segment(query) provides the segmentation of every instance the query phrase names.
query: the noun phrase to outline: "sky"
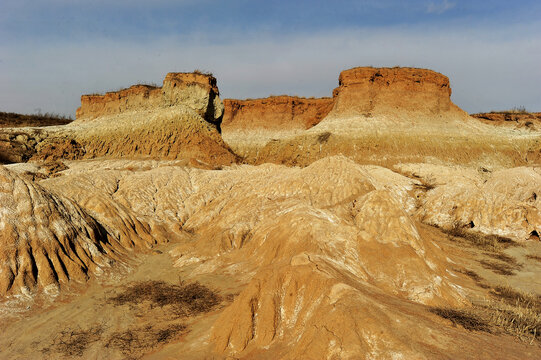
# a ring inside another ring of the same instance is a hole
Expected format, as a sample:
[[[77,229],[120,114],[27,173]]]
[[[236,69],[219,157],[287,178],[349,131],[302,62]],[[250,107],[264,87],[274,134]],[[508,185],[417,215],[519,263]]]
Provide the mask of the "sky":
[[[531,111],[541,111],[541,0],[416,0],[410,1],[388,0],[301,1],[211,0],[0,0],[0,111],[27,113],[47,112],[73,116],[83,94],[116,90],[138,83],[161,84],[166,73],[199,70],[212,72],[217,78],[222,98],[254,98],[282,94],[302,96],[330,96],[337,85],[340,71],[357,66],[410,66],[435,70],[450,78],[454,102],[469,113],[523,107]]]

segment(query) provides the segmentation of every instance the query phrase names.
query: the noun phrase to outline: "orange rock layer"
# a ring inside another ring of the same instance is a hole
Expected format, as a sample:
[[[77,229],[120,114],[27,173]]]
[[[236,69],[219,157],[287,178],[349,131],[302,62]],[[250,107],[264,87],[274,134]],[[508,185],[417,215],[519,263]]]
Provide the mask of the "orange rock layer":
[[[259,129],[276,130],[307,129],[319,123],[329,112],[332,108],[333,104],[333,98],[303,98],[282,95],[259,99],[235,100],[237,99],[224,99],[225,110],[221,128],[226,132],[228,131],[241,130]]]
[[[430,70],[413,68],[386,68],[358,67],[341,72],[339,79],[339,87],[332,92],[335,102],[332,114],[366,114],[374,112],[386,112],[393,109],[397,109],[401,111],[427,111],[431,113],[438,113],[450,110],[451,103],[450,99],[451,91],[449,80],[446,76]]]

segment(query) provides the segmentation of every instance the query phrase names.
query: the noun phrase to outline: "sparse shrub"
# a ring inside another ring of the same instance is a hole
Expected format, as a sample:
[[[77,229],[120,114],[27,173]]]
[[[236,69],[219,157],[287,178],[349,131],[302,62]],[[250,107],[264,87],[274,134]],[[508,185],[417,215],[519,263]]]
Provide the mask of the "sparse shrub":
[[[331,133],[329,132],[325,132],[318,135],[317,139],[318,143],[322,144],[327,142],[331,135]]]
[[[432,307],[429,311],[443,318],[450,320],[455,326],[459,325],[467,330],[472,331],[478,331],[491,332],[490,326],[485,320],[481,319],[478,315],[471,311],[466,309],[455,309],[440,307]]]
[[[516,242],[509,238],[494,234],[483,234],[478,232],[468,231],[468,228],[472,228],[475,227],[475,223],[471,222],[468,224],[463,224],[455,223],[452,229],[440,229],[445,233],[452,237],[461,239],[467,241],[469,244],[481,249],[494,252],[498,252],[506,248],[519,245]]]
[[[177,317],[190,316],[209,311],[221,301],[221,297],[206,287],[198,283],[175,285],[170,284],[160,281],[145,281],[131,286],[122,293],[108,300],[113,304],[118,306],[126,304],[136,304],[148,301],[154,305],[160,307],[171,306],[173,312]]]
[[[41,349],[42,353],[46,354],[52,351],[63,354],[70,357],[77,356],[82,356],[89,345],[100,340],[101,334],[103,333],[103,329],[100,325],[96,327],[93,327],[87,330],[75,329],[77,330],[67,329],[62,331],[55,337],[51,346]]]
[[[214,77],[213,73],[209,71],[197,69],[193,70],[194,75],[195,74],[208,76],[213,77]]]
[[[489,269],[498,274],[507,276],[514,275],[516,274],[512,271],[516,269],[515,268],[505,263],[493,261],[481,260],[480,259],[480,263],[484,268]]]
[[[106,342],[105,347],[120,350],[124,355],[135,356],[143,353],[147,350],[151,349],[163,343],[167,342],[176,336],[185,332],[186,326],[182,324],[174,324],[163,328],[154,328],[151,326],[123,331],[113,333]]]
[[[455,309],[436,307],[430,308],[429,311],[441,317],[452,321],[454,325],[459,325],[470,331],[482,331],[494,333],[504,333],[515,336],[523,341],[527,341],[531,344],[535,341],[541,342],[541,297],[538,295],[527,294],[516,290],[506,286],[497,286],[490,292],[495,300],[488,300],[485,304],[479,305],[475,305],[471,308],[465,309]]]

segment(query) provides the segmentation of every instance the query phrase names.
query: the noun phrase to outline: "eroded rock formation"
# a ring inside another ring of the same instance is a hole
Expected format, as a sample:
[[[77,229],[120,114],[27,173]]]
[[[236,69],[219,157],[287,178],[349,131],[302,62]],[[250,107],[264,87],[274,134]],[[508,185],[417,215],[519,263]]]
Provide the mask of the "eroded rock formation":
[[[220,99],[216,80],[213,76],[199,73],[168,73],[165,77],[162,88],[148,85],[134,85],[129,88],[113,92],[109,92],[104,95],[81,95],[81,105],[76,112],[76,121],[88,121],[102,116],[113,115],[132,111],[153,110],[179,105],[189,107],[209,122],[219,124],[223,115],[223,105]]]
[[[484,168],[478,170],[462,167],[448,167],[425,164],[405,164],[397,166],[404,173],[414,174],[434,188],[427,192],[420,205],[418,216],[424,222],[449,230],[456,228],[469,230],[487,235],[493,234],[507,237],[520,242],[525,241],[531,238],[538,240],[541,233],[541,199],[537,196],[541,187],[541,174],[538,168],[519,167],[519,168],[492,170]]]
[[[1,166],[0,168],[0,295],[23,293],[29,294],[34,290],[41,288],[50,293],[55,293],[59,284],[70,280],[81,281],[87,279],[90,274],[100,271],[118,257],[106,231],[76,203],[46,190],[39,185],[23,178]]]
[[[437,158],[446,162],[463,163],[479,158],[489,158],[506,166],[523,164],[525,159],[516,153],[517,145],[525,153],[537,153],[540,145],[532,141],[531,136],[526,130],[512,133],[507,129],[487,125],[471,117],[451,102],[451,91],[448,78],[431,70],[408,68],[383,68],[361,67],[344,71],[340,74],[339,87],[334,90],[334,106],[323,120],[303,133],[269,142],[262,148],[258,148],[247,157],[257,163],[270,161],[304,166],[322,157],[338,154],[345,154],[360,162],[387,165],[402,162],[423,162],[430,158]]]
[[[273,96],[268,98],[243,100],[229,99],[224,100],[225,109],[222,124],[222,134],[226,142],[237,152],[242,154],[250,148],[260,147],[271,140],[293,135],[303,131],[319,123],[329,112],[333,105],[333,98],[302,98],[283,95],[285,96]]]
[[[449,111],[451,106],[451,90],[449,80],[446,76],[430,70],[411,68],[384,68],[358,67],[341,72],[339,79],[339,87],[333,91],[333,95],[336,99],[332,114],[333,116],[362,115],[369,116],[376,113],[392,113],[396,111],[405,112],[411,111],[418,112],[426,112],[433,115]]]
[[[81,106],[77,111],[77,120],[67,126],[48,127],[46,131],[27,128],[15,129],[4,129],[0,135],[0,145],[6,149],[3,153],[8,161],[25,161],[30,157],[34,160],[76,159],[102,157],[138,157],[174,159],[190,159],[214,166],[235,162],[238,158],[223,141],[219,133],[223,112],[215,77],[197,73],[170,73],[165,77],[162,88],[140,85],[133,86],[127,89],[102,95],[82,95]],[[4,147],[3,137],[9,140]]]
[[[515,167],[540,140],[535,132],[497,128],[475,120],[451,103],[448,78],[428,70],[359,68],[343,71],[333,99],[295,99],[287,97],[226,102],[224,132],[244,136],[265,139],[247,150],[247,161],[262,162],[258,165],[233,164],[237,158],[220,138],[219,127],[223,110],[214,78],[198,74],[168,74],[162,88],[139,86],[101,96],[84,96],[75,123],[34,134],[34,159],[64,159],[56,162],[0,165],[0,298],[10,299],[42,292],[53,295],[67,281],[82,282],[119,262],[130,268],[128,258],[145,265],[135,269],[133,279],[143,279],[146,285],[171,283],[173,289],[185,288],[172,284],[181,280],[210,282],[218,291],[210,314],[199,313],[173,328],[156,328],[157,343],[172,341],[172,348],[141,347],[128,354],[139,357],[152,350],[158,357],[188,354],[177,349],[188,349],[198,358],[458,358],[463,354],[496,358],[504,352],[523,358],[540,351],[520,348],[511,340],[464,330],[454,322],[457,314],[481,329],[489,326],[485,318],[468,317],[473,295],[495,296],[484,278],[463,265],[462,255],[472,252],[477,267],[483,266],[482,255],[501,262],[517,271],[523,266],[507,252],[490,253],[488,248],[462,250],[444,234],[458,228],[466,234],[497,235],[509,243],[538,240],[541,229],[541,173],[536,166]],[[93,335],[94,354],[107,347],[107,357],[128,355],[109,345],[124,340],[130,348],[144,309],[157,310],[170,325],[172,316],[160,302],[150,303],[152,287],[146,297],[130,303],[131,319],[98,314],[114,306],[104,302],[109,290],[88,295],[80,304],[96,306],[83,316],[83,309],[57,304],[67,319],[38,316],[19,328],[40,331],[54,321],[67,334],[66,323],[88,324],[88,318],[101,320]],[[12,333],[0,342],[12,354],[22,347],[23,357],[35,351]],[[177,334],[193,324],[195,331],[179,340],[167,334]],[[56,356],[54,345],[34,352]],[[198,307],[197,292],[182,300]],[[428,309],[450,311],[448,318]],[[107,327],[112,324],[123,327],[124,333]],[[122,288],[124,278],[110,280]],[[273,162],[304,165],[295,168]],[[159,271],[160,281],[148,281]],[[506,346],[493,346],[495,338]]]

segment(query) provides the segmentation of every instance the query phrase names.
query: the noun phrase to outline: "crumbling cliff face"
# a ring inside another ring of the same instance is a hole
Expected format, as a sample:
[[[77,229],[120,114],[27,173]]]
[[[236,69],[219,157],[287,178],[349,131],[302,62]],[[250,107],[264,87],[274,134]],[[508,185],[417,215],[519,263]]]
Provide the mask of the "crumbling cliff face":
[[[328,113],[331,109],[333,104],[333,98],[304,98],[288,96],[273,96],[268,98],[243,100],[229,99],[224,100],[225,111],[222,123],[222,128],[226,131],[232,131],[241,129],[252,130],[263,129],[274,130],[307,129],[319,123]]]
[[[226,142],[239,154],[249,153],[250,149],[260,147],[271,140],[293,135],[312,127],[321,121],[333,107],[333,98],[303,98],[282,95],[259,99],[250,99],[244,100],[228,99],[224,100],[225,109],[222,124],[222,134]]]
[[[219,125],[223,112],[223,104],[220,99],[216,78],[209,75],[198,73],[167,73],[161,88],[148,85],[135,85],[123,90],[107,93],[103,95],[81,95],[81,107],[76,110],[76,121],[88,121],[103,116],[108,116],[132,111],[153,110],[175,106],[188,106],[210,123]]]
[[[220,129],[224,106],[220,99],[216,79],[210,75],[195,73],[168,73],[161,88],[143,85],[136,85],[126,89],[101,95],[82,95],[81,106],[77,111],[76,120],[68,125],[52,127],[42,130],[26,128],[14,129],[4,129],[0,135],[0,150],[5,147],[5,162],[25,161],[29,159],[36,160],[76,159],[102,157],[160,158],[171,159],[190,159],[213,166],[219,166],[237,161],[237,157],[221,138]]]
[[[321,122],[304,132],[269,142],[246,157],[255,163],[274,162],[304,166],[326,156],[343,154],[363,163],[390,165],[402,162],[417,162],[432,158],[455,163],[471,162],[475,159],[488,157],[506,166],[524,164],[525,159],[516,152],[516,145],[524,153],[536,153],[539,149],[525,130],[511,134],[507,129],[487,125],[471,117],[451,101],[451,88],[447,77],[431,70],[411,68],[386,68],[358,67],[341,72],[339,79],[339,85],[333,92],[333,108]]]
[[[425,112],[436,114],[449,111],[451,106],[451,90],[448,77],[430,70],[411,68],[384,68],[358,67],[341,72],[339,79],[339,87],[334,90],[335,104],[333,110],[333,115],[367,114],[389,112],[398,109],[402,112],[407,111]]]

